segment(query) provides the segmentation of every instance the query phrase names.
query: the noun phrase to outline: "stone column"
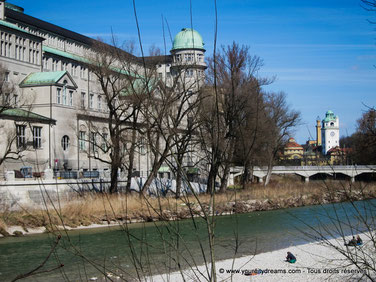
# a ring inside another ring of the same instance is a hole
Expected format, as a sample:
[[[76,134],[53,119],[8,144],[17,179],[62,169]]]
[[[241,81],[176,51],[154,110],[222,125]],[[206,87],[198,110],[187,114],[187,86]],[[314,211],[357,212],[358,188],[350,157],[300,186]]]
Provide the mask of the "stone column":
[[[8,181],[14,181],[15,179],[15,172],[13,171],[6,171],[5,174],[5,180]]]
[[[49,168],[47,169],[45,169],[44,172],[44,179],[47,180],[52,180],[53,178],[53,170]]]

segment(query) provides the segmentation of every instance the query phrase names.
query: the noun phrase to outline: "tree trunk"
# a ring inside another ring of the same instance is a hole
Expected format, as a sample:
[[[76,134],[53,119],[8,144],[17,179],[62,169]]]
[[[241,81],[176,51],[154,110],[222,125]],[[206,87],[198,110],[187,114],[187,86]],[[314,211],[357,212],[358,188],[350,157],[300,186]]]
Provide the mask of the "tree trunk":
[[[133,129],[132,132],[132,137],[130,150],[129,155],[129,163],[127,171],[127,178],[126,189],[126,193],[130,193],[131,191],[131,184],[132,176],[134,165],[135,148],[136,136],[136,130]]]
[[[243,190],[246,189],[247,185],[249,184],[250,174],[250,164],[247,160],[247,162],[245,162],[244,167],[244,171],[242,177],[242,188]]]
[[[176,199],[180,198],[182,182],[182,173],[180,169],[177,170],[176,179],[176,193],[175,195]]]
[[[272,172],[273,164],[273,163],[271,160],[268,165],[268,168],[266,178],[264,184],[264,186],[267,186],[269,184]]]
[[[148,177],[144,185],[141,189],[140,194],[145,194],[152,182],[155,177],[156,179],[157,173],[159,169],[163,163],[169,151],[169,146],[166,144],[165,148],[163,152],[158,161],[155,161],[151,172]],[[169,142],[169,140],[168,140],[165,142]]]
[[[120,143],[119,138],[117,137],[115,132],[111,132],[113,148],[110,154],[111,162],[111,180],[109,192],[112,193],[116,193],[118,190],[118,173],[119,169],[121,166]],[[112,136],[116,136],[115,138]]]
[[[230,163],[226,162],[224,170],[223,175],[221,178],[220,193],[222,193],[226,192],[227,188],[228,180],[230,169]]]
[[[112,194],[112,193],[116,193],[118,191],[117,187],[118,183],[118,171],[119,167],[116,165],[112,165],[111,168],[111,180],[109,192]]]
[[[215,183],[216,177],[218,173],[218,165],[216,164],[212,164],[209,172],[207,184],[207,193],[210,194],[215,192]]]
[[[183,168],[182,165],[184,156],[185,155],[180,153],[177,157],[176,172],[176,195],[175,193],[176,198],[179,198],[181,194],[182,180],[182,173]]]

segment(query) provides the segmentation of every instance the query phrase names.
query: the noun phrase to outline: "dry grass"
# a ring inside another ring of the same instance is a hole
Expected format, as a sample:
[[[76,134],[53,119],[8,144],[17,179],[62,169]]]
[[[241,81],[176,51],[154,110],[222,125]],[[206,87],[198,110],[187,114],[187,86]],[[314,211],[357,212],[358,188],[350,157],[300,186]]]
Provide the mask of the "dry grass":
[[[62,203],[61,208],[54,208],[51,206],[45,210],[37,210],[29,211],[25,210],[13,212],[7,211],[0,213],[0,230],[5,230],[6,226],[19,225],[26,227],[34,227],[45,226],[50,229],[62,224],[72,227],[97,223],[110,222],[127,220],[133,222],[137,220],[145,220],[145,221],[170,218],[168,212],[175,214],[177,218],[189,216],[187,205],[194,207],[198,207],[198,200],[193,196],[189,196],[178,199],[172,197],[158,198],[150,198],[152,197],[141,198],[137,195],[124,195],[88,194],[83,197],[78,197],[71,199],[66,203]],[[362,190],[369,195],[376,195],[376,184],[366,185],[359,183],[355,185],[351,185],[347,182],[333,181],[319,182],[314,182],[307,184],[294,181],[284,180],[282,181],[275,181],[266,187],[262,185],[253,185],[244,190],[240,189],[229,189],[225,194],[217,194],[215,198],[216,210],[226,205],[230,202],[253,200],[267,200],[276,201],[282,199],[300,198],[304,196],[314,198],[322,197],[323,193],[337,193],[345,189]],[[207,206],[210,200],[210,195],[199,195],[199,200],[204,207]]]

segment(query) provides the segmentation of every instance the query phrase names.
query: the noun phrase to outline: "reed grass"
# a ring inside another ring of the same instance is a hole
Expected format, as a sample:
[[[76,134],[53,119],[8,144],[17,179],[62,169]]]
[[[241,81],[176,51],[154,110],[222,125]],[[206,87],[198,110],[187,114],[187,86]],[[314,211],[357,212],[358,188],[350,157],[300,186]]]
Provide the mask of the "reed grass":
[[[168,212],[176,214],[183,213],[180,217],[189,216],[187,206],[194,207],[198,207],[200,202],[202,206],[207,206],[210,200],[210,196],[205,194],[198,195],[198,199],[191,195],[176,199],[173,197],[141,197],[137,194],[98,194],[88,193],[83,196],[77,196],[67,202],[57,203],[50,205],[43,210],[34,210],[4,211],[0,213],[0,230],[6,230],[6,226],[19,225],[25,228],[30,227],[38,227],[43,226],[48,227],[65,225],[72,227],[76,227],[80,225],[89,225],[93,223],[108,223],[127,220],[129,222],[134,222],[138,220],[146,221],[170,218]],[[322,197],[323,193],[336,193],[348,189],[365,192],[369,195],[376,195],[376,184],[366,184],[358,183],[351,185],[347,182],[336,181],[314,182],[306,184],[292,181],[285,180],[283,181],[274,181],[269,185],[265,187],[262,185],[251,185],[245,189],[241,189],[234,187],[226,192],[215,196],[216,209],[219,209],[230,202],[254,200],[269,200],[292,199],[304,197]]]

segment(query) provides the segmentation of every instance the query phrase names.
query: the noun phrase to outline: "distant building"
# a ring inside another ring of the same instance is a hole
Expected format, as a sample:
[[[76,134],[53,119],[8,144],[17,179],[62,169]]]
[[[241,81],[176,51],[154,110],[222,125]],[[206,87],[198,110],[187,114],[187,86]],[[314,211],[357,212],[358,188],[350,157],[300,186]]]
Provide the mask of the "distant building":
[[[319,117],[317,117],[316,124],[316,144],[314,145],[318,146],[322,146],[322,139],[321,122]]]
[[[295,159],[295,160],[304,158],[303,157],[303,147],[297,143],[296,142],[294,138],[289,138],[289,139],[284,148],[283,155],[283,159],[288,160],[290,160]]]
[[[327,153],[328,158],[329,156],[329,163],[332,165],[346,165],[350,163],[349,156],[351,154],[352,150],[351,148],[340,148],[339,146],[331,148]]]
[[[322,141],[322,151],[324,155],[326,155],[330,149],[334,148],[338,146],[339,146],[339,120],[338,116],[335,116],[333,112],[329,109],[326,113],[325,119],[322,120],[322,127],[321,131]]]

